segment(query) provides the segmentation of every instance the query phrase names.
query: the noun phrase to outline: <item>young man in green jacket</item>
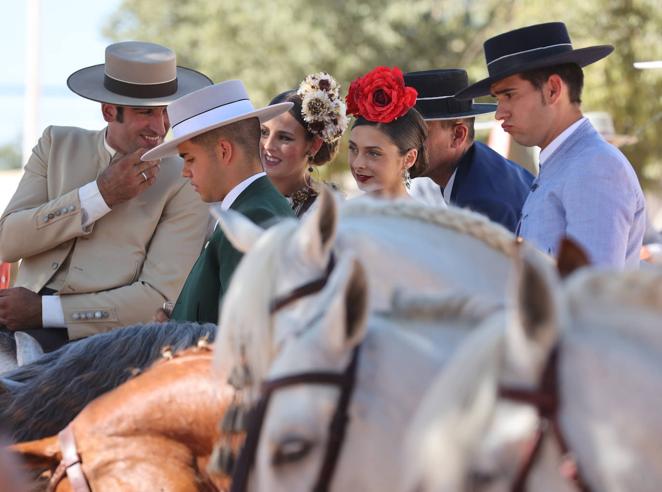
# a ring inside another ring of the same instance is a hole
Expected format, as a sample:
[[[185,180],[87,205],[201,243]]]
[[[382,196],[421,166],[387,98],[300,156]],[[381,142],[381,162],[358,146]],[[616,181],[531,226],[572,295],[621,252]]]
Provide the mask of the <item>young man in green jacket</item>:
[[[292,217],[293,213],[289,203],[272,185],[262,169],[259,157],[260,124],[286,111],[291,107],[291,103],[282,103],[255,110],[241,81],[233,80],[220,83],[192,93],[170,104],[167,109],[171,124],[174,138],[146,153],[142,160],[154,160],[178,153],[184,160],[183,176],[189,178],[193,186],[205,202],[221,202],[221,208],[237,210],[259,225],[268,225],[281,217]],[[220,303],[242,254],[232,246],[220,228],[216,227],[215,231],[193,267],[174,307],[171,317],[175,321],[218,322]]]

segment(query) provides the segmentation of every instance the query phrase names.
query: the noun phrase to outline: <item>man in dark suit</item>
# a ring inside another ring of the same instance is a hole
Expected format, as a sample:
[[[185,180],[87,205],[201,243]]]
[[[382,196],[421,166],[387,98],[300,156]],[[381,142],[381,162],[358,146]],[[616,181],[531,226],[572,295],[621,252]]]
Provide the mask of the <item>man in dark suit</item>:
[[[241,81],[231,80],[195,92],[172,103],[167,109],[172,127],[174,138],[146,153],[142,160],[153,160],[177,153],[184,159],[183,176],[189,178],[193,186],[205,202],[221,202],[221,208],[237,210],[259,225],[268,225],[278,217],[292,217],[293,213],[289,203],[272,185],[261,168],[259,154],[260,124],[288,110],[292,103],[282,103],[255,110],[252,105]],[[242,256],[230,243],[218,226],[191,271],[172,312],[172,320],[217,323],[220,302],[228,287],[232,275]]]
[[[411,72],[405,75],[405,83],[418,91],[416,107],[428,124],[428,138],[426,142],[430,163],[426,178],[419,178],[412,180],[411,194],[428,202],[442,199],[446,202],[484,214],[493,221],[498,223],[515,233],[522,207],[534,177],[519,165],[504,158],[482,143],[474,141],[474,120],[476,115],[493,112],[497,107],[493,104],[475,104],[471,101],[459,101],[452,96],[469,85],[465,70],[455,69],[440,69],[418,72]]]

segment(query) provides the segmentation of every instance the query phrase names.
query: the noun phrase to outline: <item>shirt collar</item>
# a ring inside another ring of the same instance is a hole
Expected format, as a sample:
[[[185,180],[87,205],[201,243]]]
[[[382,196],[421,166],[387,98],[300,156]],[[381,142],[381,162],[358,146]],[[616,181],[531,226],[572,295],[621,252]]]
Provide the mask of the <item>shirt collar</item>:
[[[116,150],[111,147],[107,140],[107,134],[108,133],[104,132],[104,146],[105,148],[109,153],[111,157],[111,159],[114,157],[117,152]]]
[[[552,154],[556,150],[569,138],[571,134],[575,132],[578,127],[588,118],[582,117],[574,123],[568,127],[562,132],[546,147],[540,151],[539,160],[540,166],[544,165],[544,164]]]
[[[221,210],[228,210],[232,205],[239,195],[255,181],[261,177],[266,176],[266,172],[260,172],[247,178],[235,186],[224,198],[221,203]]]

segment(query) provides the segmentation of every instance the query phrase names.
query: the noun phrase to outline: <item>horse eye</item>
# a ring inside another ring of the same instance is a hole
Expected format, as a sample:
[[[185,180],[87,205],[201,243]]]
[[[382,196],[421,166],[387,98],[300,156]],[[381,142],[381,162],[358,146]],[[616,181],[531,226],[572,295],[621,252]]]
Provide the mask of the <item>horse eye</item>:
[[[272,460],[272,465],[277,466],[298,461],[304,458],[309,453],[313,446],[312,442],[300,437],[289,437],[282,441],[274,453]]]

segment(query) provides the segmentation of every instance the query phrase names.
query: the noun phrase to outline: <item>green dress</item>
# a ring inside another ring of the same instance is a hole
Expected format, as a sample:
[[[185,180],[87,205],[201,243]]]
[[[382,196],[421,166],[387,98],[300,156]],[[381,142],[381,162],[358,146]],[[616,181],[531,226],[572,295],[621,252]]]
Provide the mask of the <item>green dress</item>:
[[[243,254],[236,250],[227,239],[220,227],[217,227],[193,267],[175,304],[171,318],[177,321],[209,322],[218,323],[220,303],[228,287],[232,275]],[[280,217],[295,217],[290,204],[273,186],[266,176],[262,176],[249,185],[236,199],[230,208],[241,213],[257,224],[264,226],[272,225]]]

